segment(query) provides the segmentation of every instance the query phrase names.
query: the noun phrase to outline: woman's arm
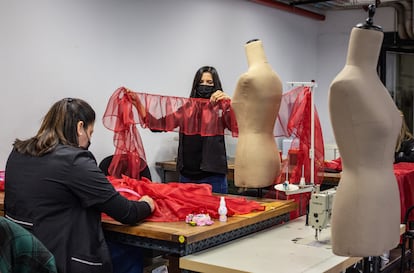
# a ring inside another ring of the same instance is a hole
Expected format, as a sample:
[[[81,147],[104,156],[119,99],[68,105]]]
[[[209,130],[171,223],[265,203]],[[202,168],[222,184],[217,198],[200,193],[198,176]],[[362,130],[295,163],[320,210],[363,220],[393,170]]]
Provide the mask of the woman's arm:
[[[117,194],[110,199],[104,203],[97,205],[97,207],[100,211],[105,213],[114,219],[124,224],[129,224],[131,225],[136,224],[149,216],[153,212],[154,208],[154,203],[152,199],[148,196],[144,196],[138,201],[132,201],[127,199],[121,195]]]

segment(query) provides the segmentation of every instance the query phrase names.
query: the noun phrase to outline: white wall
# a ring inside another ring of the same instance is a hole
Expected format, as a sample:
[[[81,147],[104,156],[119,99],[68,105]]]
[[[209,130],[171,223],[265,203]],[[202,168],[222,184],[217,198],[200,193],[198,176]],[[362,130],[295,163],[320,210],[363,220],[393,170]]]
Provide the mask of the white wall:
[[[97,120],[90,150],[96,155],[98,162],[105,156],[113,153],[112,132],[103,127],[101,119],[110,96],[120,86],[126,86],[136,91],[151,93],[188,97],[194,73],[200,66],[211,65],[217,67],[222,80],[224,90],[231,96],[238,78],[247,68],[243,44],[254,37],[262,39],[269,61],[284,82],[316,80],[319,84],[316,97],[324,130],[331,130],[326,108],[327,91],[329,83],[343,65],[348,34],[351,26],[365,18],[366,13],[343,13],[339,16],[329,13],[326,21],[321,22],[250,2],[238,0],[176,0],[172,1],[150,0],[16,0],[12,1],[0,0],[0,31],[2,38],[0,45],[0,123],[2,127],[0,135],[0,169],[3,169],[15,138],[27,138],[33,136],[38,129],[42,118],[53,102],[64,97],[79,97],[88,101],[97,112]],[[175,158],[177,148],[176,133],[152,133],[147,130],[140,129],[146,151],[148,162],[155,180],[159,180],[155,171],[155,162]],[[227,138],[230,156],[234,151],[236,140]]]

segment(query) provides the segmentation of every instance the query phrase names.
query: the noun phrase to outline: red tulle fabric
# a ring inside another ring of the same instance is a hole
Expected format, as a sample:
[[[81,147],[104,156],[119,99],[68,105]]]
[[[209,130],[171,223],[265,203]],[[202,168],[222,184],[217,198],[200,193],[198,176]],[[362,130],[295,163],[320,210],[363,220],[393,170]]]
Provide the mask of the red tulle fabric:
[[[154,183],[144,177],[140,180],[134,179],[124,176],[120,178],[109,177],[108,178],[115,188],[120,190],[120,194],[131,200],[139,200],[140,196],[147,195],[152,197],[155,202],[155,209],[152,215],[145,219],[146,221],[161,222],[168,222],[183,221],[188,214],[193,213],[208,213],[211,217],[216,219],[219,217],[218,213],[218,209],[221,197],[213,195],[211,185],[207,184],[179,183]],[[228,212],[227,215],[229,216],[245,214],[255,211],[261,211],[266,210],[264,206],[255,201],[249,200],[243,197],[225,197]]]
[[[139,120],[135,108],[127,96],[124,96],[123,90],[120,88],[112,95],[108,103],[103,119],[104,126],[114,132],[113,143],[114,141],[115,151],[111,163],[108,169],[108,173],[113,176],[119,178],[123,174],[135,178],[140,178],[140,172],[147,166],[145,153],[140,135],[136,127],[137,121]]]
[[[190,135],[198,134],[202,136],[208,136],[230,134],[237,138],[238,132],[237,124],[230,100],[222,100],[216,103],[212,103],[206,99],[187,98],[156,95],[134,92],[122,86],[116,90],[110,99],[103,117],[103,123],[106,128],[114,131],[114,144],[116,148],[114,156],[109,168],[109,174],[115,177],[121,177],[122,170],[128,168],[128,173],[122,173],[134,178],[139,178],[139,174],[146,166],[146,159],[140,135],[135,125],[140,124],[142,128],[148,128],[152,130],[175,131]],[[304,169],[304,174],[306,181],[310,181],[310,161],[309,152],[311,141],[310,135],[311,117],[311,90],[307,87],[297,87],[283,94],[280,108],[274,131],[276,137],[290,137],[294,139],[292,145],[298,155],[297,163],[289,179],[293,183],[298,183],[302,174],[302,165]],[[316,174],[323,169],[324,155],[323,137],[318,115],[315,108],[315,145],[314,149],[315,167],[315,183],[321,183],[321,178]],[[124,94],[128,92],[133,92],[144,109],[145,117],[141,116],[129,97]]]
[[[103,125],[114,132],[114,144],[116,148],[114,156],[107,173],[115,177],[121,177],[121,174],[126,174],[130,177],[135,178],[139,178],[139,174],[146,166],[146,159],[141,138],[135,125],[140,124],[142,128],[148,128],[152,130],[165,131],[174,131],[190,135],[211,136],[229,134],[236,136],[238,132],[236,119],[232,108],[230,100],[222,100],[216,103],[212,103],[207,99],[174,97],[148,94],[144,93],[134,92],[138,100],[145,110],[145,117],[141,116],[129,97],[124,94],[132,91],[122,86],[116,90],[110,99],[103,117]],[[127,167],[128,173],[122,173],[122,171]]]
[[[305,181],[309,183],[311,175],[311,163],[310,159],[311,137],[311,107],[314,107],[314,183],[318,184],[322,183],[323,177],[317,174],[323,172],[324,162],[324,145],[322,131],[318,114],[315,106],[311,104],[311,91],[309,87],[303,86],[293,88],[293,89],[283,94],[279,113],[274,131],[275,136],[279,136],[289,137],[293,139],[291,146],[291,151],[295,153],[297,158],[296,164],[290,175],[289,179],[290,183],[298,183],[302,175],[302,165],[303,167],[303,174]]]

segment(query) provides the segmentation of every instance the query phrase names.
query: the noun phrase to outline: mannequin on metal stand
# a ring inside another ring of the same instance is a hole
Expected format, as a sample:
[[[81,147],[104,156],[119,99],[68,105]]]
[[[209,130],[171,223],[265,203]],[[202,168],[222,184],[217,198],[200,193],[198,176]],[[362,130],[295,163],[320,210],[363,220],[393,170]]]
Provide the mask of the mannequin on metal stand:
[[[332,243],[333,251],[336,255],[365,257],[370,256],[378,256],[398,245],[400,237],[400,205],[398,185],[393,171],[394,151],[402,120],[399,112],[391,97],[379,78],[376,69],[383,38],[382,28],[373,24],[373,17],[375,13],[375,6],[371,5],[369,9],[369,16],[364,24],[359,24],[353,28],[350,37],[348,52],[345,66],[331,83],[329,97],[329,107],[332,126],[342,160],[343,172],[333,203],[332,220]]]
[[[267,60],[261,40],[256,39],[247,42],[245,48],[248,64],[248,71],[240,76],[236,88],[232,101],[232,107],[235,113],[239,129],[239,133],[235,157],[235,186],[245,188],[261,188],[271,186],[280,172],[280,164],[279,151],[275,142],[273,130],[280,106],[282,94],[282,85],[278,76],[272,69]]]

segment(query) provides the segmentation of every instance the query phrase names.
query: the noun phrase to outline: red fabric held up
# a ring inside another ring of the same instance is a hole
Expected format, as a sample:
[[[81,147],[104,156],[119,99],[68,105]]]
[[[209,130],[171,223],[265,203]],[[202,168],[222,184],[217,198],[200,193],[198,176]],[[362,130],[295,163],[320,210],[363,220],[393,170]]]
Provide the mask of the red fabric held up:
[[[147,166],[145,153],[140,135],[136,127],[137,123],[143,128],[148,128],[152,130],[165,131],[175,131],[189,135],[198,134],[202,136],[210,136],[228,134],[231,130],[233,136],[237,136],[237,122],[229,100],[222,100],[216,103],[212,103],[207,99],[173,97],[134,92],[128,89],[124,87],[120,87],[114,92],[109,101],[103,117],[103,125],[114,132],[114,144],[116,148],[114,156],[108,171],[110,175],[117,177],[121,177],[122,171],[127,166],[128,173],[123,173],[133,178],[139,178],[139,173]],[[126,95],[127,92],[133,92],[136,96],[140,104],[144,107],[145,117],[141,116],[129,96]]]

